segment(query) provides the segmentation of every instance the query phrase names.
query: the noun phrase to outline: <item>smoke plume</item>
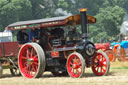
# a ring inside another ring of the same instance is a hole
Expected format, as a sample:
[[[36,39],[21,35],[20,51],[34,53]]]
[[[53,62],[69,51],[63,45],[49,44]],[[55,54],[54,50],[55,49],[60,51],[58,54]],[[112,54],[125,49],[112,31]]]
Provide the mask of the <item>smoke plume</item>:
[[[66,12],[68,11],[61,9],[63,8],[60,8],[56,9],[56,10],[54,14],[58,16],[65,15],[71,15],[73,14]]]

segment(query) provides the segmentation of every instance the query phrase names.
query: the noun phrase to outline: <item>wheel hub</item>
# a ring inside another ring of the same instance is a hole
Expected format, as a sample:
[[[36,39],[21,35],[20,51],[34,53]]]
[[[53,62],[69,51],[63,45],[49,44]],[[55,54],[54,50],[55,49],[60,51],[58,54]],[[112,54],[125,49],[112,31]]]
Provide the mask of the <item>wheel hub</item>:
[[[99,67],[105,66],[103,65],[106,63],[101,60],[99,60],[97,64],[98,64]]]
[[[72,67],[75,69],[79,68],[79,65],[76,63],[74,63]]]
[[[28,59],[27,63],[29,64],[33,64],[34,60],[35,59],[31,58],[29,59]]]

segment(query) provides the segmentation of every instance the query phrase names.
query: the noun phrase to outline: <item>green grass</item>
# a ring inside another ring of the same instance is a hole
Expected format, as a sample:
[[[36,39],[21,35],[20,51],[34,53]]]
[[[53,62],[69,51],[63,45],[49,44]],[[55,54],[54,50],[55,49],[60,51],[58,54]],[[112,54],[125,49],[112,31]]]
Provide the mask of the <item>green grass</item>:
[[[94,75],[91,69],[92,68],[85,68],[85,73],[82,78],[72,78],[67,76],[65,77],[55,77],[49,72],[44,73],[44,76],[43,74],[40,78],[32,79],[27,79],[23,77],[22,76],[18,77],[11,76],[10,71],[7,69],[5,69],[3,73],[4,73],[3,78],[0,79],[0,85],[128,85],[128,62],[121,62],[117,61],[115,62],[111,62],[109,74],[106,76],[98,76]]]
[[[111,67],[111,69],[128,69],[128,67]]]

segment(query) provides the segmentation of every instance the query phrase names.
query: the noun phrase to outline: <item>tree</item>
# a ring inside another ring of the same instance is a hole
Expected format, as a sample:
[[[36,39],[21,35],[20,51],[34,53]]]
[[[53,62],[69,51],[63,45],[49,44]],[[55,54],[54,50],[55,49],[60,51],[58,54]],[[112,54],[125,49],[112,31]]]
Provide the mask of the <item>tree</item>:
[[[31,18],[31,5],[29,1],[27,0],[13,0],[9,1],[5,0],[1,0],[3,1],[0,1],[0,20],[1,26],[3,31],[5,29],[3,28],[10,24],[14,22],[19,21],[27,20]]]
[[[105,38],[106,35],[106,38],[113,37],[117,36],[120,32],[120,26],[123,20],[123,18],[125,14],[126,13],[124,9],[116,5],[117,6],[111,7],[113,6],[110,6],[106,8],[101,8],[100,7],[99,12],[96,16],[97,20],[97,24],[96,22],[95,26],[92,27],[92,32],[91,34],[97,39],[98,39],[97,36],[103,38],[101,37]]]

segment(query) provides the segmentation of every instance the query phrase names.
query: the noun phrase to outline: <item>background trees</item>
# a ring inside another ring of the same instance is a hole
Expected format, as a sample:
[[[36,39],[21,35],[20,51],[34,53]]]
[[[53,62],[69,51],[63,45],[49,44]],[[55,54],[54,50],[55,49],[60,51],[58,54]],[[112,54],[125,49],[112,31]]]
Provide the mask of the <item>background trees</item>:
[[[0,0],[0,31],[3,31],[6,26],[14,22],[19,21],[29,20],[50,17],[58,16],[75,14],[79,13],[78,9],[81,8],[88,8],[88,14],[91,15],[95,16],[97,19],[97,23],[89,26],[89,31],[95,42],[98,42],[109,39],[113,37],[116,37],[119,33],[120,25],[122,24],[124,16],[127,15],[128,9],[128,0]]]

